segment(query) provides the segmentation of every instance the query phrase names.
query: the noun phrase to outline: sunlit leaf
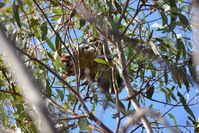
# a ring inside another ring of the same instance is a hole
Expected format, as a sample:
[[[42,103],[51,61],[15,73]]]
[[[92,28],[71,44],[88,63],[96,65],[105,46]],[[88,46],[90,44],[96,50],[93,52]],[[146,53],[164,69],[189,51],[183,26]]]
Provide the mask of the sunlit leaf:
[[[95,61],[101,64],[106,64],[108,63],[104,60],[99,58],[96,58]]]
[[[54,46],[54,45],[50,39],[47,39],[46,41],[49,47],[52,51],[55,51],[56,50]]]

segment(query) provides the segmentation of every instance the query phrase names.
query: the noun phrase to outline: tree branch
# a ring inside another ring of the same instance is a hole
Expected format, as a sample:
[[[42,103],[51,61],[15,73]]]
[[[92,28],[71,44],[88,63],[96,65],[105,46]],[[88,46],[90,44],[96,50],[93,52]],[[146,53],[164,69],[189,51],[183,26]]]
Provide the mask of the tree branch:
[[[102,128],[103,128],[106,132],[111,133],[113,132],[105,125],[96,117],[91,113],[90,112],[87,107],[85,103],[84,104],[84,100],[81,97],[80,93],[78,92],[66,81],[57,73],[54,71],[48,66],[38,59],[34,57],[33,57],[27,53],[23,51],[17,47],[14,48],[28,57],[32,60],[40,64],[40,65],[46,69],[55,76],[64,84],[76,95],[80,102],[80,103],[83,107],[86,113],[89,117],[88,118],[94,121]]]
[[[99,24],[95,19],[94,15],[93,15],[86,9],[82,3],[76,1],[76,5],[79,10],[79,13],[90,23],[95,25],[97,30],[99,33],[103,33],[102,36],[113,44],[117,52],[119,57],[118,60],[119,65],[120,69],[120,74],[124,82],[127,92],[129,96],[130,97],[135,94],[131,85],[130,79],[128,74],[128,70],[126,68],[125,70],[126,64],[126,60],[124,55],[122,46],[121,42],[122,38],[121,39],[120,33],[116,33],[116,31],[110,31],[113,30],[109,27],[104,27],[103,26],[107,25],[102,22]],[[141,120],[145,128],[148,133],[152,133],[153,132],[148,121],[144,115],[143,117],[142,115]],[[140,108],[139,103],[138,103],[136,98],[135,97],[131,99],[132,104],[133,104],[136,111],[140,110]],[[138,10],[137,13],[136,12],[135,17],[138,13]],[[140,7],[139,10],[141,7],[140,5]],[[103,27],[99,27],[100,26],[101,26]],[[109,29],[104,29],[107,28]],[[125,33],[124,31],[123,34]]]
[[[17,58],[15,51],[12,46],[16,45],[6,37],[5,32],[2,28],[3,27],[0,27],[0,31],[1,49],[2,47],[4,57],[6,57],[7,58],[2,58],[5,60],[6,64],[9,68],[21,87],[23,94],[22,94],[27,103],[31,104],[30,105],[35,107],[40,117],[39,117],[41,122],[45,128],[45,131],[49,133],[57,133],[57,131],[52,121],[49,116],[48,110],[43,102],[43,101],[40,95],[39,90],[40,90],[36,84],[36,80],[35,82],[31,77],[33,77],[28,72],[22,62],[19,58]],[[34,116],[30,116],[34,119],[36,118]]]

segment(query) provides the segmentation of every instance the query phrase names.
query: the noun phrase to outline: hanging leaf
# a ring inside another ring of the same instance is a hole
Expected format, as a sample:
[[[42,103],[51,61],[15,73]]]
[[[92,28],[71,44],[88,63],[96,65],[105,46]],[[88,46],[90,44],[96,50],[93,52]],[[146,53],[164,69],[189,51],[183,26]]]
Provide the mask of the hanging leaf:
[[[47,39],[46,41],[49,47],[52,51],[56,51],[55,47],[54,46],[54,45],[50,39]]]
[[[18,5],[16,0],[14,0],[13,5],[13,11],[14,17],[16,21],[18,26],[21,28],[21,25],[19,13],[19,5]]]
[[[167,67],[164,71],[164,74],[165,84],[168,84],[168,78]]]
[[[152,98],[152,97],[154,93],[154,88],[155,90],[154,86],[151,86],[147,89],[146,94],[148,98]]]
[[[182,15],[184,14],[179,13],[178,16],[182,24],[185,24],[183,25],[188,26],[189,25],[189,21],[186,16]]]
[[[46,41],[47,36],[46,38],[47,34],[47,30],[48,32],[47,25],[45,22],[41,25],[41,33],[43,42],[45,39]]]
[[[168,24],[168,20],[167,15],[166,15],[164,10],[162,10],[161,9],[160,14],[162,18],[162,26],[167,25]]]
[[[180,100],[180,101],[182,104],[187,113],[190,114],[190,115],[195,121],[195,115],[194,114],[188,105],[187,106],[186,100],[180,92],[178,91],[177,95],[179,96]]]
[[[178,13],[178,10],[175,0],[169,0],[169,4],[171,8],[170,10],[171,14],[171,23],[175,21],[176,21]]]
[[[174,92],[175,86],[171,87],[173,88],[167,89],[170,90],[169,95],[177,104],[178,100],[176,98],[176,97],[173,92]]]
[[[170,113],[168,113],[168,115],[173,121],[176,127],[176,130],[178,130],[177,122],[174,116],[175,115],[173,115]]]
[[[116,105],[118,109],[118,111],[122,113],[124,115],[126,115],[126,110],[124,105],[121,101],[117,101],[119,102],[115,104],[118,104]]]
[[[56,89],[57,92],[62,102],[64,99],[64,95],[63,90]]]
[[[0,2],[0,8],[4,7],[5,3],[4,2]]]
[[[80,29],[86,24],[86,20],[84,19],[80,19],[79,22],[79,29]]]
[[[59,55],[61,55],[61,45],[62,43],[60,39],[61,39],[60,35],[58,35],[57,37],[56,35],[55,41],[56,49]]]
[[[44,80],[46,81],[46,93],[47,97],[51,97],[52,93],[52,89],[50,88],[50,84],[49,79]]]

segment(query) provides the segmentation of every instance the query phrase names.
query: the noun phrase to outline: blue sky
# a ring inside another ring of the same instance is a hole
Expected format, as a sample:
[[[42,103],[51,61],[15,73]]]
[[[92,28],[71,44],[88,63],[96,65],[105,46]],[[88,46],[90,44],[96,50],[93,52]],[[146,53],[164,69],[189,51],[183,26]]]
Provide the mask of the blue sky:
[[[112,119],[112,114],[116,112],[116,110],[114,109],[108,108],[105,112],[101,111],[104,109],[100,106],[98,106],[95,112],[99,119],[110,128],[113,130],[115,129],[116,121],[117,120]],[[184,125],[187,119],[186,113],[183,108],[183,106],[179,107],[177,107],[170,111],[170,113],[176,117],[177,123]],[[146,100],[145,104],[147,105],[145,106],[150,106],[152,103],[154,109],[160,110],[161,115],[162,114],[171,108],[172,106],[167,105],[166,107],[164,104],[156,103],[152,101],[148,100]],[[160,20],[157,21],[153,22],[150,23],[150,28],[156,30],[157,28],[155,27],[163,25],[162,24],[161,20]],[[165,95],[161,93],[158,93],[158,89],[155,91],[157,92],[153,97],[153,99],[160,100],[164,99]],[[189,99],[190,99],[195,95],[197,88],[197,86],[195,86],[191,88],[189,94],[186,94],[187,96],[189,95]],[[147,18],[149,20],[153,20],[157,18],[160,18],[160,16],[158,12],[157,12],[155,13],[154,13]],[[193,109],[194,113],[198,119],[199,114],[199,110],[198,105],[194,105],[196,106],[190,107]],[[127,94],[125,90],[125,88],[120,95],[121,100],[122,98],[127,98]],[[161,32],[154,32],[154,35],[158,37],[161,36],[165,36],[162,34],[159,33]],[[77,36],[82,36],[82,35],[81,31],[77,30]],[[180,90],[183,92],[187,91],[185,90],[187,89],[183,86]],[[75,37],[75,36],[71,29],[71,34],[74,39]],[[169,120],[170,119],[167,114],[165,117],[165,119]],[[170,125],[174,125],[174,123],[173,121],[169,121]],[[90,109],[91,109],[92,105],[91,104],[87,104]],[[192,35],[189,33],[187,33],[187,36],[189,37]],[[193,100],[192,103],[194,103],[197,101]],[[52,42],[54,42],[55,41],[53,37]],[[138,133],[141,131],[139,130],[137,130]],[[175,104],[175,102],[173,101],[171,102]],[[181,33],[180,29],[178,32]],[[47,48],[49,47],[45,47],[49,50],[51,50]],[[127,103],[123,103],[126,105],[127,105]],[[157,87],[159,86],[154,86]],[[175,93],[176,95],[176,90]]]

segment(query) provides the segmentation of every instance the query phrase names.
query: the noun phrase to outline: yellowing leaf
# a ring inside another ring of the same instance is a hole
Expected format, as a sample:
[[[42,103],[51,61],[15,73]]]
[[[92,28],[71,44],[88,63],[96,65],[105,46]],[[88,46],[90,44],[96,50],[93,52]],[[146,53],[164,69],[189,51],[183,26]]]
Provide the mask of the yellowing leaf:
[[[95,61],[101,64],[106,64],[108,63],[104,60],[99,58],[96,58]]]

